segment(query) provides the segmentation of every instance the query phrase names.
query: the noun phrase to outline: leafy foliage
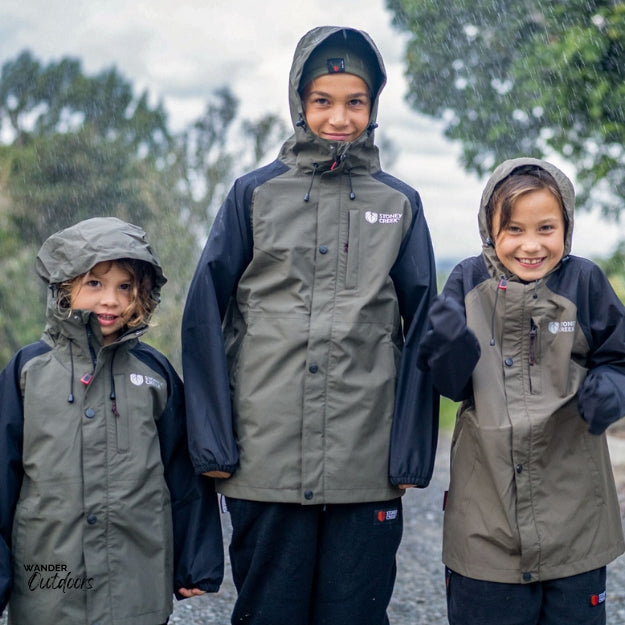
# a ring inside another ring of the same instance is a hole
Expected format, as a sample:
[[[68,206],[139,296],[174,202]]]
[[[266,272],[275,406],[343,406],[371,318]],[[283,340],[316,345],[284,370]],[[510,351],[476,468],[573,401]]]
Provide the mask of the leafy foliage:
[[[619,298],[625,303],[625,241],[622,241],[614,252],[609,258],[598,260],[598,263],[606,274]]]
[[[162,105],[151,106],[147,92],[136,97],[131,84],[113,67],[94,76],[84,75],[79,60],[67,58],[44,65],[26,50],[3,65],[0,77],[0,126],[10,143],[0,146],[0,362],[2,367],[19,347],[38,338],[44,324],[45,290],[34,273],[34,257],[43,240],[55,231],[89,217],[113,215],[142,226],[158,252],[169,280],[163,289],[163,300],[155,317],[156,324],[147,339],[168,356],[176,365],[180,364],[179,326],[188,284],[217,206],[236,175],[259,162],[284,131],[284,125],[272,114],[255,121],[238,120],[238,101],[227,88],[218,88],[208,102],[204,115],[179,134],[170,133]]]
[[[523,155],[544,156],[556,152],[576,166],[578,185],[578,204],[583,207],[600,206],[605,216],[618,217],[625,194],[625,3],[617,0],[454,0],[442,4],[434,0],[386,0],[397,28],[410,34],[406,54],[410,104],[419,112],[446,120],[445,135],[462,142],[464,166],[482,176],[504,159]]]

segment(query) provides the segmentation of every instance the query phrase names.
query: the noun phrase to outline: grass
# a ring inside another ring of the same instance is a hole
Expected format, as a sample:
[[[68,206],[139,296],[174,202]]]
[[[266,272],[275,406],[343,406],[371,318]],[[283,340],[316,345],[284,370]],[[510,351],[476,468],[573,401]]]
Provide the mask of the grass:
[[[440,429],[449,431],[453,430],[455,423],[456,412],[459,404],[447,398],[441,396],[440,405],[440,412],[439,425]]]

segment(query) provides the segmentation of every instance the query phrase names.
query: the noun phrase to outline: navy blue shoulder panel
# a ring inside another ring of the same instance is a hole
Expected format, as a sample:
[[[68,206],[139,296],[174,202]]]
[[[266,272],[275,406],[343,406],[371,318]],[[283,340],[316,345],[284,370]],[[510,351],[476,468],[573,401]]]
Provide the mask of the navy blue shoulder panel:
[[[27,362],[34,358],[51,350],[52,348],[49,344],[42,340],[30,344],[20,349],[15,355],[12,362],[7,367],[7,368],[13,364],[17,383],[19,386],[19,381],[23,367]]]
[[[169,361],[163,354],[153,347],[139,340],[136,345],[129,352],[143,363],[159,374],[168,381],[171,394],[173,385],[182,385],[180,378]]]
[[[252,240],[252,233],[250,216],[249,212],[251,205],[252,195],[256,188],[270,180],[286,172],[290,168],[281,161],[276,159],[270,163],[257,169],[243,175],[235,181],[233,188],[236,199],[236,205],[245,209],[245,217],[249,239]]]
[[[371,175],[376,180],[403,194],[410,202],[412,209],[411,225],[404,239],[398,255],[398,261],[392,271],[393,281],[398,282],[397,274],[407,247],[414,247],[415,240],[413,236],[415,228],[423,230],[416,233],[416,238],[420,239],[417,246],[419,253],[423,255],[415,266],[413,262],[403,264],[410,265],[409,271],[413,271],[414,267],[430,269],[429,265],[434,263],[432,246],[420,196],[418,191],[403,181],[388,173],[382,170]],[[430,255],[429,263],[427,265],[422,261]],[[422,247],[425,242],[426,248]]]
[[[553,292],[571,301],[577,309],[577,321],[584,333],[592,352],[597,345],[605,340],[604,335],[608,328],[622,325],[621,318],[623,314],[624,307],[616,295],[603,271],[593,262],[588,259],[570,255],[564,258],[561,265],[547,280],[547,287]]]
[[[455,266],[450,275],[445,286],[445,292],[452,293],[461,303],[467,294],[483,282],[487,280],[491,277],[486,266],[484,258],[482,255],[466,258]]]
[[[419,196],[418,192],[412,187],[403,181],[388,173],[382,170],[380,170],[372,175],[373,178],[402,193],[410,199],[411,203],[414,203],[415,198]]]
[[[547,287],[553,292],[574,302],[579,308],[578,299],[581,292],[587,292],[590,286],[591,276],[598,268],[593,262],[587,259],[576,256],[568,255],[562,261],[560,267],[549,276],[546,283]]]

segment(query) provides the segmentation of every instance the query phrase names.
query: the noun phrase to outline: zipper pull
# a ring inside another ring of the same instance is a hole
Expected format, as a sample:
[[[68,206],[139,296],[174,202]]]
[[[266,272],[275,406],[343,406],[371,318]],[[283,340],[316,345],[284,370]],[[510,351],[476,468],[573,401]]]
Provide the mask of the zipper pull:
[[[92,380],[93,378],[93,372],[88,372],[83,375],[80,379],[81,383],[82,383],[86,386],[88,386]]]

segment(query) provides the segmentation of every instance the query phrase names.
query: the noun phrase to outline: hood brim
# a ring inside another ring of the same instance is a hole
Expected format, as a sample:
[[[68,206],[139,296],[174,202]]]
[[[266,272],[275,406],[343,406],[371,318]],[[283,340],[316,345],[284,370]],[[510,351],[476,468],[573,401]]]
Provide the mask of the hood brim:
[[[160,262],[146,238],[146,234],[142,228],[113,217],[98,217],[85,220],[55,233],[44,242],[36,257],[36,269],[38,274],[46,284],[59,284],[86,273],[98,263],[126,258],[146,262],[154,268],[155,280],[153,287],[153,294],[157,300],[161,289],[167,280],[163,273]]]

